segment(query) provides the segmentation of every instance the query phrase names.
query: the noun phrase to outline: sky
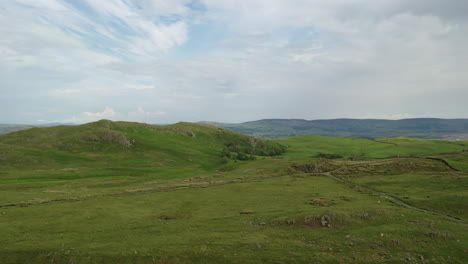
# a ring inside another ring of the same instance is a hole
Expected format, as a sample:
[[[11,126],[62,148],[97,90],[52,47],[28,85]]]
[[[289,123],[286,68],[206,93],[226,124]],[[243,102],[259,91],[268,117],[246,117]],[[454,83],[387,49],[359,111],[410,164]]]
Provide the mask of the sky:
[[[468,1],[462,0],[166,0],[1,0],[0,5],[0,123],[32,124],[61,123],[84,123],[103,119],[133,121],[160,124],[180,122],[214,121],[234,123],[271,118],[317,119],[356,118],[398,119],[419,117],[468,118]]]

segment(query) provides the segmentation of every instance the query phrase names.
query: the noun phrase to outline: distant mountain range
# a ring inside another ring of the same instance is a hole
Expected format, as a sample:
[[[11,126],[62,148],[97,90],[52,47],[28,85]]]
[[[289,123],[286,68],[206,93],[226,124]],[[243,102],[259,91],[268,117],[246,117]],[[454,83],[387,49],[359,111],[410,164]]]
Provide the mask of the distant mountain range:
[[[0,135],[5,134],[16,131],[30,129],[30,128],[39,127],[51,127],[69,125],[75,125],[77,124],[63,123],[49,123],[51,124],[35,125],[15,124],[0,124]]]
[[[236,124],[203,121],[199,123],[215,126],[235,131],[244,134],[260,138],[278,138],[298,136],[313,135],[337,137],[371,138],[394,137],[407,137],[429,139],[445,139],[449,140],[468,139],[468,119],[448,119],[426,118],[417,118],[413,119],[391,120],[369,119],[341,119],[319,120],[287,119],[267,119]]]

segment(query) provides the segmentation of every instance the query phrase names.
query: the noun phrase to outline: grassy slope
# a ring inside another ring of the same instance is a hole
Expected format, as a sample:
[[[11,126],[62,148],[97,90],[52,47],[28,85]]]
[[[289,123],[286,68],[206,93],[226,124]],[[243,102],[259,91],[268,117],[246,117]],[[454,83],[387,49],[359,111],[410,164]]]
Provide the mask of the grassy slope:
[[[260,157],[255,161],[239,161],[222,164],[219,153],[227,143],[250,142],[246,137],[208,127],[184,123],[173,126],[162,127],[131,123],[111,123],[103,121],[69,129],[65,127],[49,130],[31,130],[0,137],[1,144],[0,205],[11,204],[35,206],[0,208],[0,263],[7,263],[297,263],[403,263],[463,263],[468,244],[465,224],[405,208],[359,188],[344,185],[324,176],[287,175],[300,173],[304,163],[320,172],[344,168],[334,174],[342,178],[357,182],[400,198],[413,205],[466,219],[467,173],[453,171],[439,161],[420,159],[394,159],[366,160],[374,157],[411,156],[435,156],[462,151],[465,142],[453,142],[398,139],[382,139],[385,143],[367,140],[312,137],[285,139],[278,142],[289,145],[288,153],[276,158]],[[333,153],[360,159],[355,161],[314,159],[316,153]],[[121,136],[107,137],[108,126],[134,142],[132,147],[123,147]],[[331,227],[321,227],[320,218],[325,215],[332,217]],[[239,214],[245,210],[254,210],[254,215]],[[276,145],[265,141],[267,149]],[[64,203],[43,204],[59,200]]]

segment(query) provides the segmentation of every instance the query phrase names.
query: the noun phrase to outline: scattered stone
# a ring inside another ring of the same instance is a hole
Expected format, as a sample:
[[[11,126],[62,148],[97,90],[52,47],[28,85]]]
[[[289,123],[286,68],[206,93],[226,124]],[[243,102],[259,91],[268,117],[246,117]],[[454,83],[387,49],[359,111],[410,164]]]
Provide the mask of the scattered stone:
[[[320,220],[322,226],[325,227],[331,227],[331,217],[327,215],[323,215]]]
[[[195,133],[191,131],[188,131],[186,132],[187,136],[194,138],[196,137],[196,134]]]
[[[431,233],[433,232],[425,234],[425,236],[432,238],[437,237],[440,235],[437,233]]]

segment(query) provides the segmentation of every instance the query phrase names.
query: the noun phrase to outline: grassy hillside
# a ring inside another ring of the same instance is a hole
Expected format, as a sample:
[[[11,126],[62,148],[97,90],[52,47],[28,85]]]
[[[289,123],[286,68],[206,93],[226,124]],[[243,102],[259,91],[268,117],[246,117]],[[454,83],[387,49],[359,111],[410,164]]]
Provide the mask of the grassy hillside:
[[[467,142],[411,139],[403,138],[370,140],[342,138],[310,137],[287,138],[275,142],[256,139],[214,127],[185,123],[163,126],[103,120],[80,126],[30,129],[0,136],[0,263],[214,263],[464,263],[468,244],[467,222],[468,218],[468,172],[456,171],[440,160],[431,160],[424,157],[440,157],[459,168],[465,167]]]
[[[30,168],[62,167],[72,165],[98,165],[109,166],[118,164],[135,166],[178,167],[191,166],[203,168],[211,168],[222,164],[222,152],[231,152],[234,159],[239,158],[234,154],[259,155],[267,156],[284,153],[284,148],[276,143],[257,139],[214,127],[187,123],[182,123],[166,126],[158,126],[145,124],[124,122],[114,122],[106,120],[100,121],[79,126],[69,126],[37,128],[15,132],[0,137],[0,143],[2,147],[1,158],[1,167]]]
[[[15,190],[5,185],[0,197],[3,201],[16,202],[24,198],[47,199],[64,198],[62,193],[46,192],[48,186],[66,186],[70,197],[93,195],[100,192],[107,193],[119,192],[124,190],[145,188],[144,183],[148,181],[164,181],[201,175],[217,170],[230,162],[264,156],[280,154],[286,149],[277,143],[253,138],[215,127],[187,123],[183,123],[167,126],[157,126],[137,123],[101,121],[78,126],[38,128],[14,132],[0,137],[0,183],[9,184],[19,184]],[[20,196],[17,190],[32,183],[39,188],[34,190],[25,187],[25,191]],[[73,186],[69,185],[66,181],[73,181]]]
[[[376,158],[399,157],[422,157],[443,155],[453,153],[459,153],[468,150],[468,141],[455,141],[433,140],[428,140],[405,138],[383,138],[372,140],[368,139],[348,138],[339,138],[315,136],[305,136],[301,137],[294,137],[277,140],[277,142],[289,147],[288,152],[284,155],[292,157],[313,157],[322,154],[337,154],[347,158]]]
[[[468,119],[448,119],[421,118],[417,119],[389,120],[365,119],[343,119],[321,120],[283,119],[268,119],[248,122],[237,124],[231,124],[208,122],[204,122],[206,123],[232,130],[244,134],[262,138],[279,138],[311,135],[335,137],[371,138],[394,137],[406,137],[430,139],[468,139]]]

